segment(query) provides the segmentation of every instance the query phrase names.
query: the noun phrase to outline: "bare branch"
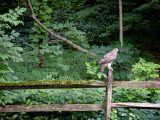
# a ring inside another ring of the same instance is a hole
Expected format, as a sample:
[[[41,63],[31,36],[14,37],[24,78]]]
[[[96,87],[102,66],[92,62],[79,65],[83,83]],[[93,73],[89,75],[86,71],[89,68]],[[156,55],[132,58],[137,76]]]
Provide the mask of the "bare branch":
[[[38,20],[35,16],[35,14],[32,6],[30,0],[28,0],[28,4],[32,14],[32,17],[36,23],[46,31],[52,36],[56,37],[57,38],[63,42],[64,42],[76,49],[77,49],[82,52],[86,53],[94,57],[97,56],[95,54],[90,52],[87,50],[75,44],[69,40],[61,36],[50,30]]]
[[[30,0],[28,0],[28,4],[32,14],[32,16],[35,16],[35,14],[32,6]]]

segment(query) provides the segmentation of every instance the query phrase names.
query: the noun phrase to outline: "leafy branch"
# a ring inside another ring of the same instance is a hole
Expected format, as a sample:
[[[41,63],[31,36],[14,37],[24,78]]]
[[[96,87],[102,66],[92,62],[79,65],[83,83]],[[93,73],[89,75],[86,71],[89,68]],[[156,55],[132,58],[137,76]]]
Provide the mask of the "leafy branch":
[[[85,49],[75,44],[69,40],[57,34],[53,31],[52,31],[49,29],[38,20],[35,16],[35,14],[32,6],[30,0],[28,0],[28,4],[31,11],[32,15],[31,15],[35,22],[47,32],[52,36],[56,37],[57,38],[63,42],[71,46],[76,49],[77,49],[82,52],[86,53],[94,57],[97,56],[93,53],[92,53]]]

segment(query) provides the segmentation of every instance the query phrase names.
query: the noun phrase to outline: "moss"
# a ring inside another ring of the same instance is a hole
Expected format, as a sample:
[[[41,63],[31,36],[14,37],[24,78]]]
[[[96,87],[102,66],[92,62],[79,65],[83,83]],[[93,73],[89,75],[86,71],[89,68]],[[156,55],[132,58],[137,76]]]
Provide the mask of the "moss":
[[[30,86],[34,85],[32,86],[37,85],[43,85],[41,86],[46,85],[81,85],[94,84],[96,81],[96,83],[98,82],[102,83],[102,81],[90,80],[89,81],[79,80],[75,81],[77,80],[34,80],[36,81],[24,82],[0,82],[0,86]]]

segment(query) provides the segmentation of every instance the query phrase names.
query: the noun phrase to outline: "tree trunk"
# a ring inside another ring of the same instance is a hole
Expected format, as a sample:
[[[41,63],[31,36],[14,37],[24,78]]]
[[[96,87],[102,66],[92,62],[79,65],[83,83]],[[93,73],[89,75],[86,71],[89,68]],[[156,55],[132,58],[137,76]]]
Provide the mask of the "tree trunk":
[[[39,38],[38,45],[38,67],[41,68],[43,67],[44,63],[43,56],[41,52],[42,48],[43,40],[42,38]],[[42,4],[42,1],[40,0],[39,2],[39,6],[38,10],[39,8],[38,12],[38,16],[40,19],[41,15],[41,12],[40,12]],[[43,34],[43,33],[42,32],[42,34]]]
[[[120,32],[119,30],[119,35],[121,46],[122,48],[123,46],[123,18],[122,5],[122,0],[119,0],[119,26]]]
[[[41,68],[44,66],[44,62],[42,52],[41,54],[43,40],[41,39],[39,39],[38,44],[38,67]]]

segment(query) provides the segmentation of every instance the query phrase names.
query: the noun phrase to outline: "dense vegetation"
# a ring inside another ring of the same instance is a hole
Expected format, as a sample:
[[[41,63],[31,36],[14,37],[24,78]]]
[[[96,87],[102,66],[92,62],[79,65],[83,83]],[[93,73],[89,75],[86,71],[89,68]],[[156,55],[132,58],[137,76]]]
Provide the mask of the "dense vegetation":
[[[47,27],[57,33],[57,34],[65,37],[78,45],[91,51],[97,55],[96,57],[92,57],[87,54],[78,51],[70,46],[59,41],[56,37],[52,37],[36,23],[35,23],[31,17],[31,13],[27,5],[25,0],[8,0],[4,1],[0,0],[0,75],[0,82],[7,82],[39,80],[87,80],[91,79],[104,80],[106,76],[99,73],[99,66],[98,62],[105,53],[116,47],[119,51],[117,60],[113,63],[114,75],[114,80],[135,80],[139,81],[152,80],[159,77],[160,60],[159,56],[160,44],[160,0],[128,0],[123,0],[124,42],[124,46],[121,48],[119,40],[119,27],[118,4],[118,0],[33,0],[31,1],[37,18]],[[12,91],[0,91],[0,105],[13,104],[29,104],[80,103],[104,103],[104,89],[72,89],[58,90],[26,90],[20,91],[16,90]],[[36,120],[104,120],[104,111],[100,111],[98,112],[64,112],[42,113],[0,113],[0,120],[27,120],[31,119]],[[113,89],[113,102],[145,102],[160,103],[160,90],[151,89]],[[160,111],[156,110],[128,109],[120,108],[112,110],[112,120],[159,120],[160,116]]]

